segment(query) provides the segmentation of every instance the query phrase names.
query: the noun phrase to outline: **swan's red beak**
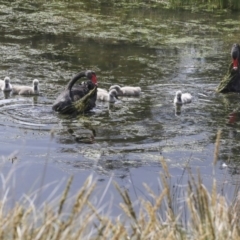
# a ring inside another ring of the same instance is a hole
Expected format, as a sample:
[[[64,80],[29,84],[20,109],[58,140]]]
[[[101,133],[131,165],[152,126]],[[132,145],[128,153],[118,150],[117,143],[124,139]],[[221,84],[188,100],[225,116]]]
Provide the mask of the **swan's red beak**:
[[[235,123],[237,119],[237,115],[236,112],[232,112],[231,114],[230,112],[229,119],[228,123],[231,124]]]
[[[92,76],[91,81],[96,85],[98,85],[97,80],[97,78],[95,74],[92,74]]]
[[[233,60],[233,69],[237,69],[238,67],[238,58],[234,59]]]

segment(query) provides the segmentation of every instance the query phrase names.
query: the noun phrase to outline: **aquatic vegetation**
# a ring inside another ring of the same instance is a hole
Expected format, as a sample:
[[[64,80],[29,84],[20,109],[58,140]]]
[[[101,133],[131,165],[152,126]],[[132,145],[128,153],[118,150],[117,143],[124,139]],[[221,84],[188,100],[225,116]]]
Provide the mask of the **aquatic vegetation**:
[[[180,7],[184,7],[189,8],[189,7],[196,10],[199,9],[207,9],[211,10],[216,9],[225,9],[240,10],[240,2],[237,0],[169,0],[170,4],[170,6],[177,8]]]
[[[61,113],[76,114],[78,114],[86,112],[86,109],[89,109],[90,102],[93,95],[94,96],[96,93],[97,89],[96,87],[87,93],[85,96],[78,100],[72,103],[72,104],[65,107],[61,110]]]
[[[2,22],[2,28],[9,37],[17,38],[10,32],[18,31],[30,33],[48,33],[52,35],[58,36],[72,32],[76,32],[76,37],[81,41],[88,39],[101,42],[106,42],[114,44],[133,43],[141,46],[156,47],[167,42],[178,43],[180,38],[176,33],[179,27],[184,23],[175,21],[163,22],[159,21],[158,11],[155,11],[153,6],[149,2],[147,10],[151,12],[151,19],[145,16],[144,12],[141,12],[140,5],[130,8],[132,3],[138,3],[141,1],[122,1],[121,4],[129,8],[120,8],[115,1],[109,2],[109,5],[113,4],[112,8],[106,8],[103,1],[96,1],[93,10],[91,4],[84,1],[72,1],[68,2],[64,1],[26,1],[15,1],[11,3],[3,1],[0,11],[0,18]],[[204,24],[204,21],[198,20],[202,23],[191,21],[186,26],[186,35],[181,37],[181,42],[192,42],[195,40],[194,31],[212,32],[218,30],[209,27],[209,25]],[[100,12],[105,10],[110,9],[107,15]],[[137,9],[138,15],[134,11],[134,16],[132,16],[133,9]],[[187,33],[192,31],[191,36]],[[226,26],[226,31],[230,30]],[[218,26],[222,28],[223,26]]]
[[[221,81],[218,86],[216,90],[216,91],[220,93],[233,92],[238,92],[240,91],[238,81],[239,83],[239,71],[233,70],[233,65],[232,62],[229,66],[228,70],[226,74]]]

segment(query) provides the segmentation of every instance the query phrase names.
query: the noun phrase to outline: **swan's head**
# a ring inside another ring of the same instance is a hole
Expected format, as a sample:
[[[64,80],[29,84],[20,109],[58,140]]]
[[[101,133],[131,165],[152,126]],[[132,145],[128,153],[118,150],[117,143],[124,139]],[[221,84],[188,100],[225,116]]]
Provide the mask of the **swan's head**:
[[[181,99],[182,93],[181,91],[177,91],[176,94],[177,99]]]
[[[118,95],[122,95],[123,93],[120,86],[118,85],[114,85],[110,87],[109,90],[110,91],[114,89],[115,89]]]
[[[9,77],[5,77],[4,79],[5,87],[4,86],[5,90],[11,90],[10,87],[11,89],[10,82],[10,78]]]
[[[231,51],[232,62],[233,64],[233,69],[237,69],[238,68],[240,53],[240,48],[239,44],[235,43],[236,44],[233,44]]]
[[[90,80],[91,80],[94,85],[95,85],[99,84],[97,82],[97,78],[95,72],[91,70],[87,70],[85,73],[86,77]]]
[[[33,82],[33,86],[38,86],[39,82],[38,79],[34,79]]]
[[[9,77],[5,77],[4,80],[5,84],[9,84],[10,82],[10,78]]]
[[[109,91],[109,95],[116,98],[117,100],[118,98],[118,94],[116,90],[114,89],[113,89]]]
[[[33,80],[33,85],[34,91],[38,91],[38,89],[39,81],[36,79]]]

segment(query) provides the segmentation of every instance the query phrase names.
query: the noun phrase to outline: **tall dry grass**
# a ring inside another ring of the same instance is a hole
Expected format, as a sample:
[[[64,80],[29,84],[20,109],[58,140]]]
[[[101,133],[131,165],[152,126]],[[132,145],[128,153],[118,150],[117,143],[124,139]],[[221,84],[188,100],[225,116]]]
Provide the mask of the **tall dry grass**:
[[[90,176],[76,196],[71,208],[68,212],[64,212],[64,205],[66,202],[71,180],[71,178],[56,207],[50,206],[46,204],[43,209],[38,209],[32,204],[25,206],[17,203],[13,208],[6,212],[3,203],[0,204],[0,239],[80,239],[240,239],[239,224],[239,216],[240,204],[238,195],[229,206],[224,196],[217,195],[216,185],[215,181],[211,192],[208,191],[202,182],[200,173],[195,180],[191,175],[188,185],[188,189],[185,199],[181,199],[182,203],[187,202],[186,208],[178,209],[174,207],[176,203],[168,183],[169,177],[167,167],[161,177],[163,185],[163,189],[160,194],[156,194],[147,186],[145,186],[146,191],[153,200],[140,199],[140,210],[136,211],[127,191],[122,189],[116,184],[115,185],[119,192],[122,199],[121,207],[125,216],[118,217],[114,219],[110,216],[103,215],[91,202],[90,197],[95,187],[95,185]],[[183,212],[188,215],[187,221],[183,222],[182,216]]]
[[[28,199],[28,205],[17,203],[10,209],[6,208],[7,204],[5,198],[0,200],[0,239],[22,239],[26,240],[41,239],[71,240],[82,239],[162,239],[194,239],[198,240],[202,239],[206,240],[217,239],[240,239],[240,195],[236,193],[236,197],[229,204],[226,197],[218,193],[217,188],[216,180],[213,178],[212,189],[208,190],[204,185],[200,173],[193,175],[187,166],[185,169],[188,175],[188,183],[185,189],[175,188],[171,188],[171,177],[166,162],[161,157],[162,172],[160,175],[161,192],[157,194],[144,184],[148,197],[139,199],[137,205],[132,201],[127,191],[121,189],[115,182],[115,186],[119,193],[122,199],[121,207],[123,214],[114,218],[109,215],[103,214],[102,209],[92,201],[92,197],[96,184],[90,175],[69,206],[69,190],[73,179],[70,178],[64,191],[60,197],[52,204],[45,203],[43,207],[36,207],[33,200]],[[221,132],[219,130],[216,139],[213,165],[218,161],[220,145]]]

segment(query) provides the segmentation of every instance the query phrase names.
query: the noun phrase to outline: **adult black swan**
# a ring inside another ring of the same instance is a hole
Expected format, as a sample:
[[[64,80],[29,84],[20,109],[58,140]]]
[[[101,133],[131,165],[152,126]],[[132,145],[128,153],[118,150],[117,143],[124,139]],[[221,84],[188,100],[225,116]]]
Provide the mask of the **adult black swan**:
[[[227,73],[223,78],[215,91],[223,93],[230,92],[240,92],[240,71],[239,67],[240,57],[240,48],[239,44],[236,43],[232,45],[231,54],[232,61],[228,69]]]
[[[97,98],[97,78],[95,72],[94,72],[90,70],[86,70],[88,71],[83,71],[76,74],[69,82],[63,91],[57,98],[54,103],[52,107],[53,110],[61,113],[84,112],[88,111],[95,107],[95,103]],[[82,77],[86,77],[88,80],[85,82],[76,85],[75,83]]]

